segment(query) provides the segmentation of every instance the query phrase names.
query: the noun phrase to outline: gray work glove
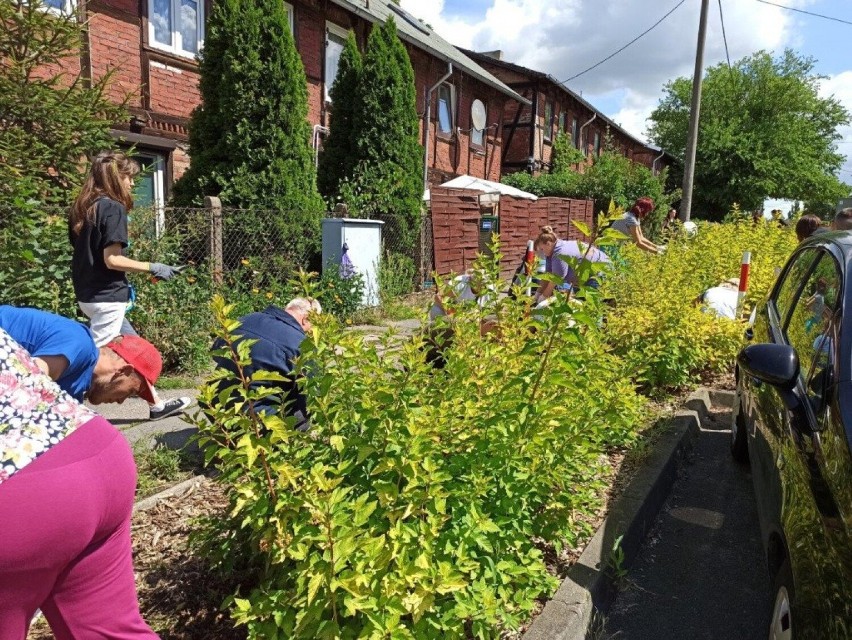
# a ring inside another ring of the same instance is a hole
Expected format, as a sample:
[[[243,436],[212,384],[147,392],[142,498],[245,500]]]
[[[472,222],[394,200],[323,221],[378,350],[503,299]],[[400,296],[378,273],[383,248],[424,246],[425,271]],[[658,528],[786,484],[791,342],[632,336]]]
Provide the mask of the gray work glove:
[[[149,272],[156,278],[162,280],[168,280],[170,279],[179,273],[179,269],[165,264],[153,262],[149,264]]]

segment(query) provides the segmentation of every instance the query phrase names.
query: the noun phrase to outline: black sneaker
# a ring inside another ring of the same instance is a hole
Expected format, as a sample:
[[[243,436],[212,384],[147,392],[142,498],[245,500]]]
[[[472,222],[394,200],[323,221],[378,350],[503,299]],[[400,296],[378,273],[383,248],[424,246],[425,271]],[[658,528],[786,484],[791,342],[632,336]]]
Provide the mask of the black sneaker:
[[[175,399],[166,400],[161,408],[150,407],[149,414],[149,420],[154,421],[162,419],[182,412],[192,403],[192,399],[188,397],[173,398]]]

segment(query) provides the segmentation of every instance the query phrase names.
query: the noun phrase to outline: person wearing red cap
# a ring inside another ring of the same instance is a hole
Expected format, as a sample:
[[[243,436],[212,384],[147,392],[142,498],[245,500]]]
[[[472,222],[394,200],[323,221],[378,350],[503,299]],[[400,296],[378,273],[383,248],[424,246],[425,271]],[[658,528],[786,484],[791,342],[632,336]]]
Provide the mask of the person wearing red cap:
[[[134,576],[130,528],[137,474],[130,444],[114,426],[59,388],[41,369],[24,348],[0,328],[0,639],[24,640],[36,610],[42,610],[57,640],[154,640],[158,637],[140,616]]]
[[[154,385],[162,369],[162,357],[153,344],[138,336],[119,336],[100,348],[96,347],[90,331],[85,325],[67,318],[36,309],[0,306],[0,327],[29,352],[42,372],[56,381],[63,390],[79,401],[86,400],[92,404],[121,403],[129,397],[138,396],[153,405],[156,401]],[[162,413],[157,419],[176,413],[177,409],[169,413]]]
[[[644,197],[638,199],[629,210],[624,213],[622,218],[612,223],[611,227],[623,234],[633,241],[640,249],[657,254],[662,253],[662,249],[649,240],[644,237],[641,230],[641,222],[654,208],[654,201],[650,198]]]

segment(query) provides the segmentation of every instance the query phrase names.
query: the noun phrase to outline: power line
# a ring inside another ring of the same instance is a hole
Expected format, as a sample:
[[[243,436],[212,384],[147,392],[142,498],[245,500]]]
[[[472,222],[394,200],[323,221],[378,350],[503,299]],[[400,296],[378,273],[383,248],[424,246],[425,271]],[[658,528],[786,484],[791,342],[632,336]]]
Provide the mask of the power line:
[[[723,13],[722,4],[722,0],[718,0],[718,4],[719,8],[723,39],[725,50],[727,62],[730,71],[732,68],[729,53],[724,20]]]
[[[682,0],[655,23],[645,31],[640,34],[632,40],[614,52],[598,62],[579,73],[561,82],[560,84],[564,84],[581,76],[601,65],[620,53],[646,35],[660,24],[670,15],[683,4],[687,0]]]
[[[779,4],[766,0],[756,0],[759,2],[788,10],[837,22],[849,25],[852,25],[852,21],[848,21],[843,19],[816,13]]]

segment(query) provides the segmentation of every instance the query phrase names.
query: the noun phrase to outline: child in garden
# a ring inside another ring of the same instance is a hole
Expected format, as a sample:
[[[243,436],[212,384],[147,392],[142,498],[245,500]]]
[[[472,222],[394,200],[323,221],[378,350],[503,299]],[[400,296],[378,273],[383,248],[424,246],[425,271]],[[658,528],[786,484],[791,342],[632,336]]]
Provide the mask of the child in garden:
[[[72,276],[76,299],[81,310],[90,320],[91,330],[97,347],[104,346],[121,333],[131,289],[126,274],[130,272],[146,272],[161,280],[168,280],[177,273],[177,269],[166,264],[142,262],[124,256],[128,243],[128,211],[132,206],[132,185],[139,168],[135,161],[120,152],[105,151],[98,154],[93,160],[89,174],[69,214],[69,237],[73,247]],[[154,390],[148,418],[156,420],[181,412],[191,403],[191,398],[183,397],[165,401],[161,400]]]

